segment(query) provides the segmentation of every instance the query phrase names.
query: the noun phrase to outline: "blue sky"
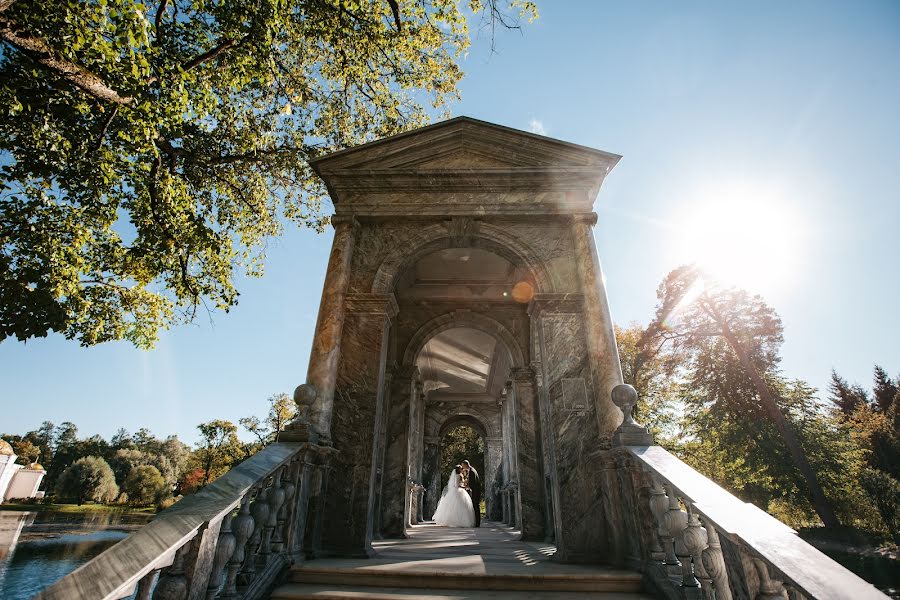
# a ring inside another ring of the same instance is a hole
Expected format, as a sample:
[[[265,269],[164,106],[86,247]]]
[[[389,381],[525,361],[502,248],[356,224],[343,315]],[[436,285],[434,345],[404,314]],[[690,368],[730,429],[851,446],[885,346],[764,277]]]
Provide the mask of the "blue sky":
[[[868,387],[874,362],[900,374],[900,280],[897,269],[900,211],[900,2],[570,2],[540,1],[541,18],[521,32],[500,33],[492,56],[486,33],[478,37],[463,66],[467,74],[455,112],[621,154],[623,158],[606,181],[595,207],[601,218],[595,232],[605,271],[614,320],[621,324],[650,319],[655,302],[655,288],[667,272],[695,255],[711,224],[696,217],[721,210],[733,220],[724,239],[746,256],[762,256],[747,284],[778,310],[785,324],[784,372],[823,388],[832,368]],[[0,344],[0,371],[4,432],[23,433],[46,420],[76,422],[81,435],[147,427],[159,435],[174,434],[194,442],[196,424],[214,418],[231,419],[264,412],[268,395],[294,389],[304,378],[331,237],[293,228],[269,246],[266,277],[242,282],[240,304],[234,311],[166,332],[154,351],[144,352],[120,342],[84,349],[59,337]]]

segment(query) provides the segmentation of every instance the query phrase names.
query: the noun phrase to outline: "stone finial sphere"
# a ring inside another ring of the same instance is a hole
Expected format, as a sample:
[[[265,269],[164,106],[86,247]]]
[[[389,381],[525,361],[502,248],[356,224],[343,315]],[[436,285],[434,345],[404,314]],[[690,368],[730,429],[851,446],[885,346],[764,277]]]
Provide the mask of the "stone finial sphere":
[[[622,410],[624,418],[624,424],[629,425],[633,423],[632,411],[634,406],[637,402],[638,398],[638,394],[633,386],[626,384],[619,384],[613,388],[611,395],[613,403]]]
[[[305,383],[300,385],[295,389],[293,397],[295,403],[298,407],[303,406],[311,406],[317,397],[317,391],[314,385],[309,383]]]

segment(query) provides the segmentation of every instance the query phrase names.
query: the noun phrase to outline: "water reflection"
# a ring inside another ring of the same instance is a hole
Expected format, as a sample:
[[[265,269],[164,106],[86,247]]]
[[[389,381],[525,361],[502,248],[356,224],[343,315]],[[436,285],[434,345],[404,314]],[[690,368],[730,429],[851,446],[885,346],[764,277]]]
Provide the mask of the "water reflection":
[[[111,512],[80,514],[33,512],[1,511],[0,516],[0,598],[7,600],[26,600],[122,539],[149,520],[149,516]]]

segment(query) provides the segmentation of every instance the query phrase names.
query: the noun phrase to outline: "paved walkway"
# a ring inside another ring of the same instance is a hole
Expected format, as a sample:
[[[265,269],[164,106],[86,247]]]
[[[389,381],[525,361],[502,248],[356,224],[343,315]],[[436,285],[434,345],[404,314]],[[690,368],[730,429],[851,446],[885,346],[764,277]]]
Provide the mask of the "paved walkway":
[[[316,599],[427,600],[467,600],[475,598],[502,600],[527,597],[536,600],[576,599],[601,597],[611,600],[645,600],[649,597],[641,593],[641,578],[639,574],[604,566],[559,564],[550,560],[557,549],[551,544],[520,541],[518,531],[493,522],[483,522],[481,528],[446,528],[429,523],[413,526],[407,539],[380,540],[372,543],[377,555],[368,559],[320,558],[294,568],[288,582],[274,591],[271,598],[286,600]]]

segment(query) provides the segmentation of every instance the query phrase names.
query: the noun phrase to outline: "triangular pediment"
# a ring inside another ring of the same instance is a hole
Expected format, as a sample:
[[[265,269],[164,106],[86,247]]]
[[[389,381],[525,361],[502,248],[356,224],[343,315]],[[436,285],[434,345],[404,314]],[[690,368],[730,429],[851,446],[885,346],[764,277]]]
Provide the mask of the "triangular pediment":
[[[605,177],[621,157],[614,154],[465,117],[457,118],[326,155],[312,161],[312,167],[326,184],[337,213],[360,215],[505,213],[512,214],[580,213],[588,211]]]
[[[328,172],[356,170],[387,170],[444,171],[479,169],[511,169],[583,167],[598,167],[607,170],[619,160],[620,156],[578,145],[465,117],[460,117],[324,156],[312,161],[316,170],[325,177]]]

